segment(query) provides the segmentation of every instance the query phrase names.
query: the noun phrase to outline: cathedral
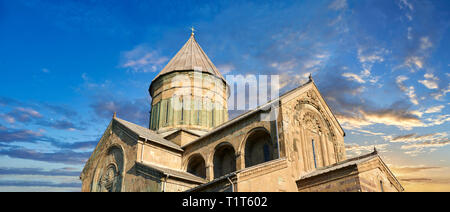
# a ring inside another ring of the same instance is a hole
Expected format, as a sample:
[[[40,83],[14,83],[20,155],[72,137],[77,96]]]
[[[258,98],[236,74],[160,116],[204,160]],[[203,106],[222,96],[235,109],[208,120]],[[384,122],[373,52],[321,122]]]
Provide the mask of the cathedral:
[[[231,86],[201,48],[192,32],[187,42],[151,82],[148,92],[152,98],[149,125],[145,127],[121,119],[119,114],[115,113],[81,173],[82,191],[103,192],[125,192],[129,191],[158,192],[382,192],[404,191],[403,187],[375,150],[371,153],[352,158],[346,158],[344,140],[345,132],[320,93],[311,76],[306,83],[230,120],[228,116],[228,101]]]

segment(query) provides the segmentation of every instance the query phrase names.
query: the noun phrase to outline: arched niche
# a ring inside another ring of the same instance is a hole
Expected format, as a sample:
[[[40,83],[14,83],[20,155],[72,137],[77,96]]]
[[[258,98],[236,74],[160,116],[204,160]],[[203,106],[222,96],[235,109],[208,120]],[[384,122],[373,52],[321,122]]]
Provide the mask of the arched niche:
[[[205,178],[206,178],[206,170],[205,161],[201,155],[198,154],[191,157],[188,162],[187,168],[187,172],[200,177]]]
[[[236,171],[236,158],[235,151],[233,147],[231,144],[219,144],[214,153],[213,160],[214,174],[214,178],[218,178],[219,177],[235,171]]]
[[[258,129],[251,132],[249,136],[246,138],[244,150],[245,160],[245,167],[250,167],[262,163],[269,161],[274,159],[274,149],[272,139],[270,135],[266,130],[262,129]]]

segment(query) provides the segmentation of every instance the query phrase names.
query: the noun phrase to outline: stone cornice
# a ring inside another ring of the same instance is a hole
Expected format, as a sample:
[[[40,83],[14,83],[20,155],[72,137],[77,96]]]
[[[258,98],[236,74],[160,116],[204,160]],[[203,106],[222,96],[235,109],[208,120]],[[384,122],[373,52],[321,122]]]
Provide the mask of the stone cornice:
[[[288,166],[286,158],[281,158],[274,160],[270,161],[260,164],[241,170],[238,174],[238,182],[244,181],[253,178],[270,173],[282,169],[287,168]]]

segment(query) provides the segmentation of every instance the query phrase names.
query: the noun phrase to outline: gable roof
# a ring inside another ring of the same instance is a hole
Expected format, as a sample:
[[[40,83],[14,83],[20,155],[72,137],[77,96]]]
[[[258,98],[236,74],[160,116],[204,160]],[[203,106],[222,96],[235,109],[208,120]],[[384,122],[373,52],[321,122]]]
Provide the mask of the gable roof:
[[[302,181],[306,179],[321,175],[325,175],[333,171],[353,166],[357,166],[373,159],[377,159],[379,163],[386,171],[387,177],[393,180],[391,181],[394,185],[396,187],[403,192],[404,188],[403,187],[395,176],[392,172],[387,166],[378,154],[377,150],[374,147],[374,151],[370,153],[352,158],[324,167],[321,167],[317,169],[302,176],[297,182]]]
[[[163,132],[158,132],[158,135],[160,135],[164,138],[166,138],[171,135],[180,131],[183,131],[198,137],[200,137],[205,134],[209,132],[208,131],[204,131],[196,130],[181,128],[176,128]]]
[[[376,151],[375,151],[368,154],[352,158],[333,164],[329,166],[321,167],[307,174],[302,176],[300,179],[301,180],[312,177],[328,173],[332,171],[340,169],[354,165],[357,165],[364,162],[371,160],[371,159],[379,157]]]
[[[127,128],[131,131],[133,132],[141,138],[157,143],[170,148],[175,149],[179,151],[184,151],[179,146],[171,141],[165,139],[152,130],[146,128],[135,124],[116,117],[114,117],[113,120]]]
[[[153,82],[159,77],[166,74],[178,71],[187,71],[191,70],[200,71],[204,72],[209,73],[221,79],[226,82],[222,75],[205,53],[195,39],[193,32],[188,40],[178,52],[154,79]]]

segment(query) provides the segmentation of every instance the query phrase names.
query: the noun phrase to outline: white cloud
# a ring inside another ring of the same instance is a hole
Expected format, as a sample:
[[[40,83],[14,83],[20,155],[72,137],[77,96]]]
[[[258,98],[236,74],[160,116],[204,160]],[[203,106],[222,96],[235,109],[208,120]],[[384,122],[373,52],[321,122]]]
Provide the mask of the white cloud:
[[[450,121],[450,114],[445,114],[441,115],[438,115],[434,117],[428,118],[425,120],[429,122],[428,125],[429,126],[441,125],[442,124],[446,122]]]
[[[7,123],[12,124],[16,122],[15,118],[9,115],[5,114],[0,114],[0,117],[4,119]],[[0,125],[0,130],[2,129]]]
[[[436,77],[431,73],[427,73],[423,75],[425,76],[424,77],[428,79],[437,80],[438,80],[440,79]]]
[[[376,49],[375,51],[368,52],[363,48],[359,48],[357,54],[358,52],[358,58],[361,63],[366,63],[368,62],[372,63],[379,62],[383,62],[384,60],[384,59],[383,55],[387,54],[389,51],[383,48]]]
[[[39,118],[43,117],[42,114],[41,114],[37,111],[33,109],[29,108],[18,107],[17,109],[16,107],[17,110],[27,114],[33,117],[35,117]]]
[[[367,130],[360,129],[358,130],[357,131],[368,134],[377,136],[386,135],[384,133],[374,132]]]
[[[292,60],[281,62],[275,62],[271,64],[271,68],[272,67],[279,71],[289,71],[296,67],[297,66],[297,62],[293,59]]]
[[[152,50],[144,45],[137,45],[133,50],[127,51],[121,53],[121,61],[120,67],[125,68],[134,72],[155,72],[162,68],[162,65],[168,61],[168,57],[160,56],[156,51]]]
[[[438,89],[438,85],[436,81],[439,80],[439,79],[432,74],[431,73],[427,73],[423,76],[427,79],[423,80],[419,80],[418,82],[422,84],[428,88],[429,89]]]
[[[351,143],[348,144],[344,146],[348,155],[352,157],[355,156],[368,153],[374,151],[374,148],[376,148],[378,152],[386,152],[389,144],[386,143],[382,144],[366,145],[362,145]]]
[[[347,7],[347,1],[345,0],[336,0],[330,4],[329,7],[330,9],[335,10],[339,10],[346,9]]]
[[[421,116],[425,113],[423,112],[418,110],[415,110],[411,111],[411,114],[416,115],[418,117],[423,117]]]
[[[441,140],[448,136],[449,135],[445,132],[437,132],[439,133],[434,133],[422,135],[419,135],[415,133],[399,136],[394,137],[392,136],[383,136],[384,140],[394,143],[412,143],[417,142],[436,141]]]
[[[445,146],[450,145],[450,140],[448,139],[440,141],[430,141],[419,143],[405,145],[401,146],[401,149],[411,149],[416,148],[414,149],[432,148],[441,147]]]
[[[317,54],[313,55],[310,59],[305,60],[301,62],[302,66],[302,71],[310,73],[316,72],[320,67],[324,65],[324,64],[328,59],[330,55],[326,53],[321,53],[323,54]]]
[[[425,112],[424,110],[424,113],[436,113],[441,112],[442,109],[446,107],[443,105],[439,105],[437,106],[432,107],[428,108]]]
[[[420,48],[423,50],[427,49],[433,46],[433,45],[429,39],[428,37],[423,37],[419,40],[421,41]]]
[[[350,80],[357,81],[355,82],[361,83],[365,83],[365,79],[364,81],[359,75],[352,73],[343,73],[342,76],[348,78]]]
[[[401,147],[402,150],[408,150],[404,153],[411,156],[416,156],[421,153],[429,152],[436,151],[438,147],[442,147],[450,144],[450,140],[449,140],[447,132],[438,132],[436,133],[432,133],[423,135],[419,135],[415,133],[399,136],[394,137],[392,136],[383,136],[384,140],[394,143],[405,143]]]
[[[414,9],[413,5],[406,0],[400,0],[399,2],[399,6],[402,10],[403,9],[405,8],[410,10],[413,11]]]
[[[235,66],[232,64],[224,64],[217,66],[217,67],[221,73],[222,74],[224,75],[229,73],[233,71],[234,69],[235,71]]]
[[[447,93],[450,93],[450,84],[445,88],[443,88],[438,91],[438,92],[430,94],[434,97],[434,99],[438,100],[442,100],[443,97],[446,96]]]
[[[292,72],[284,72],[286,73],[282,73],[279,75],[280,79],[279,77],[280,82],[279,89],[282,89],[287,86],[296,85],[300,85],[306,83],[308,80],[309,73],[300,74],[296,74]]]
[[[423,63],[424,65],[423,59],[422,57],[414,56],[410,56],[412,57],[407,57],[405,60],[405,65],[411,68],[412,68],[416,67],[420,69],[423,68]],[[414,71],[414,69],[411,69],[411,71]]]
[[[345,130],[346,129],[359,129],[363,127],[378,124],[389,126],[395,126],[401,129],[409,130],[415,127],[421,127],[428,126],[410,112],[407,111],[393,110],[365,111],[359,110],[357,115],[350,116],[342,115],[335,115]]]
[[[108,87],[111,83],[111,81],[110,80],[106,80],[102,83],[97,83],[92,81],[92,79],[86,74],[88,73],[82,73],[81,78],[82,78],[84,82],[83,81],[82,87],[76,89],[79,90],[83,87],[83,88],[92,89],[100,88],[104,88]]]
[[[408,40],[412,40],[412,27],[408,27],[407,30],[407,38]]]
[[[279,74],[280,78],[280,89],[289,86],[296,86],[304,83],[308,81],[308,76],[320,70],[320,69],[325,63],[329,59],[330,55],[325,52],[314,54],[309,57],[310,58],[300,60],[295,58],[285,61],[281,61],[283,62],[278,61],[270,63],[270,67],[274,68]]]
[[[379,81],[379,76],[372,76],[371,74],[371,70],[374,64],[376,63],[380,63],[384,62],[384,58],[390,51],[384,48],[379,48],[371,49],[368,47],[359,47],[357,51],[358,59],[362,66],[363,71],[361,71],[359,76],[362,80],[371,82],[373,84]],[[362,81],[358,80],[360,83],[364,83]]]
[[[433,81],[427,80],[419,80],[418,82],[422,84],[429,89],[437,89],[438,87],[437,83]]]
[[[408,96],[410,100],[413,104],[418,105],[418,99],[415,93],[415,88],[412,86],[407,87],[402,83],[408,79],[408,77],[401,75],[396,78],[396,82],[399,88]]]

